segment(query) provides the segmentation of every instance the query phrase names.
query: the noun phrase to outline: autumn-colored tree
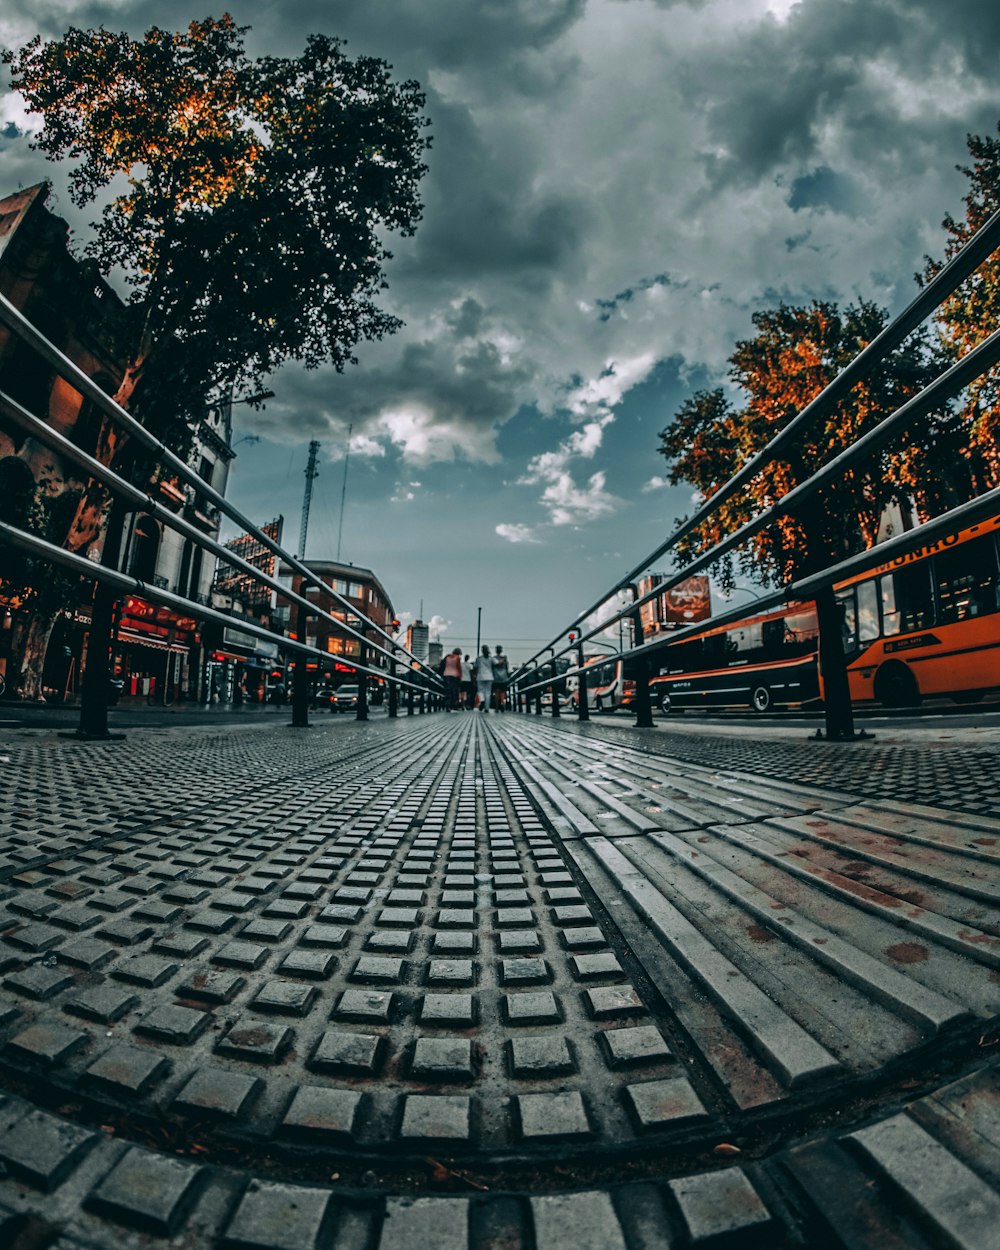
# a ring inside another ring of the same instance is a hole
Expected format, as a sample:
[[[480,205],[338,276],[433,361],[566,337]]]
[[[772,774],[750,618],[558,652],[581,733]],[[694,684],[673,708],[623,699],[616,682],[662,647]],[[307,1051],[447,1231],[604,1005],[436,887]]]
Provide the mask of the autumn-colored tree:
[[[960,359],[1000,327],[1000,253],[995,253],[943,303],[937,314],[943,351],[950,360]],[[965,217],[960,220],[948,214],[942,224],[948,236],[943,261],[929,259],[919,281],[929,281],[1000,207],[1000,138],[969,135],[966,142],[973,164],[959,167],[971,184],[965,199]],[[976,494],[1000,485],[1000,370],[993,368],[969,386],[961,399],[960,414],[966,429],[964,453]]]
[[[729,378],[740,391],[734,400],[721,388],[697,392],[682,405],[672,423],[661,432],[659,450],[670,463],[670,481],[691,483],[706,500],[819,393],[883,328],[887,314],[867,301],[841,309],[832,302],[815,301],[805,306],[781,305],[754,315],[755,337],[738,342],[730,360]],[[853,470],[793,514],[782,516],[740,550],[736,563],[743,573],[762,583],[779,585],[873,545],[887,505],[914,503],[922,515],[967,496],[967,475],[960,455],[961,431],[957,420],[947,412],[920,421],[920,428],[901,434],[869,464]],[[914,335],[853,389],[835,409],[804,432],[791,452],[763,467],[743,491],[732,497],[678,548],[681,558],[703,551],[776,502],[839,451],[872,428],[924,387],[940,370],[928,350],[926,336]],[[735,562],[725,561],[718,571],[725,584],[732,586]]]
[[[349,58],[338,39],[311,35],[300,58],[247,57],[244,28],[225,16],[196,22],[178,34],[152,28],[139,40],[104,30],[71,29],[58,41],[35,40],[2,56],[13,72],[12,85],[45,123],[33,144],[53,160],[71,159],[70,194],[79,207],[112,190],[85,251],[106,273],[117,269],[130,289],[130,334],[123,380],[115,398],[159,437],[181,452],[193,423],[203,414],[207,396],[237,387],[260,391],[266,375],[291,358],[308,366],[353,364],[356,345],[394,332],[401,324],[374,301],[385,285],[386,232],[413,233],[422,212],[418,191],[428,144],[423,96],[416,82],[395,82],[386,63],[369,57]],[[78,508],[65,542],[71,549],[84,552],[101,534],[103,494],[94,486]],[[145,474],[113,423],[104,422],[96,455],[124,472]]]

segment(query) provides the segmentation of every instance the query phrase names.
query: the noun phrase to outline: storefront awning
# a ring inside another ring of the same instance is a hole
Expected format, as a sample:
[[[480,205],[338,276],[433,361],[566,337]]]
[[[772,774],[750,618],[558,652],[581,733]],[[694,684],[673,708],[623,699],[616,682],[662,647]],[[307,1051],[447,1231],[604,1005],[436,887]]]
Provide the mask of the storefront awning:
[[[166,651],[178,654],[187,655],[190,648],[185,644],[175,642],[171,643],[126,629],[120,628],[117,635],[118,642],[145,647],[150,649]]]

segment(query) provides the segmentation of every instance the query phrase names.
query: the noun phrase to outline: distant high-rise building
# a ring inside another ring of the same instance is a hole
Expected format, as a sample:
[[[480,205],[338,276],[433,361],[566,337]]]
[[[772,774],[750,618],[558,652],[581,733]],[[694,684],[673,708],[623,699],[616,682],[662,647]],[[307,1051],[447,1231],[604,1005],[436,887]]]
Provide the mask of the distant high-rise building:
[[[443,644],[437,640],[429,642],[428,647],[427,663],[431,668],[436,670],[443,658],[444,648]]]
[[[407,648],[416,659],[423,663],[428,662],[429,640],[429,626],[419,619],[409,626],[407,630]]]

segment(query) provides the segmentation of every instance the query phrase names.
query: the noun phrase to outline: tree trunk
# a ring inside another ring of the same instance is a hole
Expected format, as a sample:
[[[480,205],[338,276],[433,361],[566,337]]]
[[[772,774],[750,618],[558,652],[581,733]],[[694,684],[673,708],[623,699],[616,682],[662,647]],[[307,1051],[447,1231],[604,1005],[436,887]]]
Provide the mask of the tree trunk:
[[[18,692],[21,699],[44,701],[42,686],[43,671],[49,642],[54,627],[59,617],[60,611],[45,613],[33,613],[27,622],[21,639],[21,649],[17,680]]]

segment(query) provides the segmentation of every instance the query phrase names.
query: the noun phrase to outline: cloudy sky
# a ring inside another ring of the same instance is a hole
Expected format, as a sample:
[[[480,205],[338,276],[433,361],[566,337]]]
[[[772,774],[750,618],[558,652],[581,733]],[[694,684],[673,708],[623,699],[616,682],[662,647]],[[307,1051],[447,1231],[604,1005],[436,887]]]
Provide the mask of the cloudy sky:
[[[250,25],[249,50],[297,55],[311,31],[340,35],[351,53],[377,55],[424,86],[433,137],[423,222],[414,238],[396,241],[384,303],[407,324],[391,341],[361,347],[359,366],[343,374],[286,368],[272,381],[276,397],[260,414],[244,409],[237,434],[262,436],[239,445],[229,494],[258,521],[283,512],[289,545],[296,543],[308,439],[323,443],[307,555],[335,557],[348,428],[353,425],[341,556],[376,570],[400,612],[447,621],[443,641],[470,649],[482,606],[484,639],[523,655],[555,633],[662,539],[690,503],[688,492],[665,487],[656,436],[691,390],[723,381],[726,358],[756,309],[786,300],[872,298],[895,312],[913,296],[913,273],[943,248],[942,216],[961,212],[966,134],[993,132],[1000,117],[1000,6],[971,0],[694,0],[280,0],[231,4],[236,21]],[[69,24],[142,32],[151,23],[175,29],[207,12],[182,0],[5,0],[0,16],[0,43],[60,35]],[[27,148],[32,121],[15,95],[0,96],[0,188],[5,191],[50,175],[56,184],[53,207],[86,233],[63,188],[64,166],[48,166]]]

